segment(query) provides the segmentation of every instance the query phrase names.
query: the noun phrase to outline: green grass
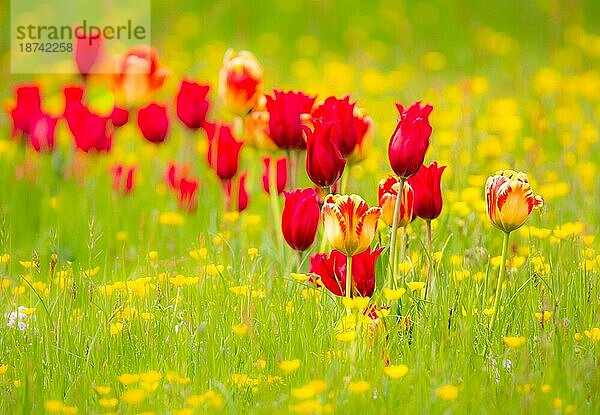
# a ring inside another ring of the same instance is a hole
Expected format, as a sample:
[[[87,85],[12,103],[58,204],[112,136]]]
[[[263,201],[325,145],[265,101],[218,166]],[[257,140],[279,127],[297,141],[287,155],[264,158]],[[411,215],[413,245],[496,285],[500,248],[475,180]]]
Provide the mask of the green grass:
[[[180,77],[187,75],[214,83],[212,118],[221,117],[215,83],[223,54],[228,46],[253,49],[265,68],[267,88],[282,86],[325,95],[351,93],[375,120],[375,141],[368,159],[352,170],[348,188],[375,205],[377,182],[389,173],[386,148],[396,120],[395,102],[408,103],[420,99],[434,104],[432,144],[426,159],[450,165],[443,177],[444,210],[435,222],[433,249],[442,253],[436,269],[438,291],[433,301],[422,301],[420,292],[406,293],[399,302],[386,300],[382,293],[387,252],[380,257],[374,303],[391,305],[390,312],[373,331],[362,325],[354,342],[336,340],[337,328],[346,313],[340,299],[292,278],[290,272],[307,272],[307,254],[299,267],[292,250],[277,245],[267,196],[260,185],[263,153],[244,147],[240,168],[249,171],[250,208],[234,223],[226,221],[219,182],[207,166],[201,145],[192,155],[194,173],[202,181],[197,212],[182,213],[183,225],[160,224],[161,213],[178,211],[175,197],[164,187],[164,167],[175,158],[184,133],[174,116],[169,141],[157,151],[131,126],[117,132],[113,154],[85,157],[87,173],[81,183],[69,177],[74,155],[63,125],[60,148],[52,155],[37,155],[9,140],[8,120],[4,119],[0,148],[0,254],[11,255],[0,267],[0,278],[10,283],[0,290],[0,362],[9,368],[0,378],[0,413],[44,413],[44,403],[55,399],[84,413],[173,413],[193,406],[187,398],[213,391],[218,395],[193,408],[199,413],[286,413],[290,412],[375,413],[600,413],[599,342],[584,333],[600,326],[599,237],[598,193],[600,98],[592,77],[599,77],[597,53],[585,44],[572,44],[564,32],[580,23],[589,36],[600,32],[595,2],[575,2],[570,10],[544,11],[539,1],[524,6],[512,1],[485,6],[442,0],[395,7],[395,2],[356,3],[345,8],[332,2],[259,2],[255,8],[235,2],[154,4],[153,35],[163,61],[175,74],[158,98],[171,99]],[[506,166],[525,171],[547,203],[542,212],[532,214],[527,225],[552,231],[554,236],[528,236],[528,227],[512,233],[509,257],[521,266],[509,270],[496,332],[489,337],[485,309],[491,308],[498,272],[492,258],[500,255],[502,236],[486,219],[483,191],[485,178]],[[128,159],[140,165],[134,194],[123,198],[111,191],[110,164]],[[409,252],[413,266],[406,280],[423,280],[425,226],[419,219],[410,225]],[[508,35],[514,48],[501,56],[478,41],[483,26]],[[7,327],[7,314],[21,306],[35,307],[25,331]],[[163,375],[156,386],[140,381],[126,387],[117,378],[124,373],[139,374],[153,370]],[[314,380],[324,380],[328,387],[310,400],[296,398],[294,390]],[[56,104],[64,78],[39,78],[51,106]],[[563,78],[555,86],[539,89],[540,69],[550,67]],[[384,373],[386,360],[409,367],[407,376],[393,380]],[[438,71],[423,64],[425,53],[442,52],[447,64]],[[111,386],[107,397],[119,399],[115,409],[102,408],[95,386]],[[459,387],[457,400],[444,401],[436,389],[449,384]],[[146,395],[138,405],[125,402],[123,393],[142,388]],[[502,336],[525,336],[526,344],[515,350],[502,343]],[[194,16],[199,30],[186,33],[180,16]],[[169,280],[179,274],[200,280],[179,288]],[[285,374],[278,363],[299,358],[298,370]],[[261,296],[238,296],[229,288],[246,285]],[[470,94],[468,85],[484,78],[489,88]],[[366,393],[353,393],[351,382],[368,381]],[[383,228],[373,244],[388,246],[388,231]],[[0,88],[8,98],[10,87],[25,77],[14,77]],[[554,312],[543,325],[535,315],[545,309]],[[193,259],[188,252],[206,247],[206,258]],[[117,283],[125,287],[106,296],[103,287]],[[540,273],[534,264],[540,256],[550,269]],[[238,336],[231,327],[246,323],[248,332]],[[169,371],[189,380],[186,384],[166,377]],[[18,262],[39,260],[39,267],[26,268]],[[407,330],[399,316],[410,316],[412,330]],[[459,283],[454,275],[463,269],[470,274]],[[233,374],[249,376],[244,382],[232,382]],[[124,325],[118,334],[109,331],[116,322]],[[300,171],[301,185],[310,186],[304,171]],[[28,165],[28,179],[16,177]],[[248,254],[248,248],[258,248],[258,258]],[[302,48],[316,39],[319,48]],[[214,265],[223,265],[223,271],[213,275]],[[156,262],[149,257],[151,250],[159,253]],[[99,267],[95,276],[85,271]],[[52,271],[52,254],[58,255]],[[588,257],[587,270],[580,265]]]

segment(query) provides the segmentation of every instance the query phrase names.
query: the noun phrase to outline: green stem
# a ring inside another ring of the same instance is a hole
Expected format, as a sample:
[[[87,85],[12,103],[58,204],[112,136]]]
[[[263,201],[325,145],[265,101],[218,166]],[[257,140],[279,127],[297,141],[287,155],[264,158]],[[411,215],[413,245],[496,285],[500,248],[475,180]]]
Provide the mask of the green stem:
[[[433,294],[435,289],[435,278],[436,278],[433,261],[433,255],[431,247],[432,243],[432,226],[431,221],[429,218],[426,222],[426,240],[427,262],[429,274],[427,285],[427,289],[425,293],[425,298]]]
[[[353,290],[352,279],[352,256],[348,255],[347,258],[346,278],[345,291],[345,297],[347,298],[351,298],[352,288]]]
[[[395,282],[395,274],[397,271],[397,267],[396,244],[397,240],[398,220],[399,213],[401,205],[402,196],[404,183],[405,183],[405,178],[401,177],[399,179],[399,188],[396,201],[391,232],[390,245],[390,257],[388,271],[388,279],[387,284],[389,287],[394,279]]]
[[[327,238],[323,228],[323,230],[319,247],[319,253],[323,253],[325,251],[327,244]],[[331,193],[331,186],[327,186],[329,187],[324,187],[322,188],[325,193],[325,197],[326,196]]]
[[[346,194],[346,192],[348,181],[351,173],[351,165],[347,165],[343,173],[342,174],[340,181],[340,194]]]
[[[269,172],[268,170],[269,178],[269,191],[271,206],[273,217],[274,232],[277,236],[279,248],[281,250],[284,243],[283,239],[283,235],[279,225],[281,220],[281,214],[279,205],[279,201],[277,191],[277,166],[274,156],[269,163]]]
[[[510,232],[505,232],[503,241],[502,256],[497,284],[495,297],[493,307],[493,313],[490,321],[489,328],[489,332],[492,333],[493,331],[494,322],[496,321],[497,317],[502,290],[502,286],[505,274],[507,254],[508,254],[508,248]]]

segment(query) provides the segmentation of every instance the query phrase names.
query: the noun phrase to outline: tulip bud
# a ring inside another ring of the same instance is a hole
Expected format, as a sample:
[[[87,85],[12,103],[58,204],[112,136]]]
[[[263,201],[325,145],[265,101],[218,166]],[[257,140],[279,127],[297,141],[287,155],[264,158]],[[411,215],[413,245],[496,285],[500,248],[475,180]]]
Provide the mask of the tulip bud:
[[[313,113],[313,118],[320,119],[323,123],[330,122],[338,123],[339,133],[339,141],[338,145],[341,155],[345,157],[351,153],[356,147],[358,140],[358,133],[355,125],[354,114],[355,103],[350,104],[350,97],[346,96],[343,100],[330,96]]]
[[[440,215],[442,207],[441,182],[441,176],[446,166],[438,167],[437,162],[433,162],[429,167],[422,166],[416,174],[408,180],[414,191],[415,196],[414,209],[414,216],[427,220],[431,220],[436,218]]]
[[[197,192],[199,185],[199,181],[193,178],[185,177],[180,179],[178,189],[179,193],[178,204],[180,209],[191,213],[195,211],[197,206]]]
[[[284,157],[276,161],[277,193],[281,194],[285,188],[287,181],[287,159]],[[270,177],[269,171],[271,162],[274,160],[266,157],[263,159],[264,167],[264,171],[262,179],[263,188],[266,193],[270,193],[270,187],[269,183]]]
[[[373,207],[369,208],[367,204],[360,196],[354,194],[352,195],[328,195],[322,208],[322,214],[325,234],[333,248],[338,250],[348,256],[354,256],[366,250],[370,245],[375,235],[378,220],[381,215],[381,207]]]
[[[75,41],[74,56],[77,67],[80,74],[85,77],[90,73],[92,73],[93,68],[100,58],[102,45],[103,41],[101,35],[86,34],[82,27],[78,27],[75,33]]]
[[[139,129],[146,140],[155,144],[160,144],[166,139],[169,128],[169,121],[166,106],[155,103],[152,103],[147,106],[139,110],[137,116],[137,121]]]
[[[314,131],[311,131],[308,127],[304,128],[307,132],[307,144],[306,167],[307,173],[310,179],[317,185],[321,187],[327,187],[331,186],[341,178],[346,162],[339,150],[337,144],[340,139],[340,134],[339,124],[330,123],[322,124],[319,120],[314,120]]]
[[[189,176],[191,172],[191,166],[186,164],[181,165],[170,162],[167,167],[165,175],[166,182],[172,190],[179,190],[180,182],[182,179]]]
[[[182,123],[192,130],[196,130],[203,125],[210,106],[207,96],[210,88],[208,85],[203,85],[191,81],[183,80],[177,95],[177,116]]]
[[[335,295],[340,296],[346,296],[346,281],[347,275],[346,271],[347,257],[342,253],[334,249],[330,254],[316,254],[310,257],[310,267],[309,272],[319,276],[324,286]],[[353,291],[350,296],[371,297],[374,292],[376,279],[375,276],[375,268],[377,260],[384,248],[379,248],[372,251],[368,249],[352,257],[352,285]]]
[[[259,63],[251,52],[245,51],[237,52],[229,48],[224,57],[223,64],[219,74],[219,91],[226,107],[232,112],[239,115],[245,115],[254,107],[260,94],[262,93],[264,80],[263,70]]]
[[[113,125],[115,128],[119,128],[123,126],[128,122],[129,118],[129,111],[126,109],[115,106],[111,114],[111,121]]]
[[[239,156],[243,143],[235,140],[230,126],[222,123],[210,123],[206,122],[204,126],[209,141],[209,145],[207,153],[207,157],[209,165],[216,172],[220,179],[224,181],[232,179],[236,175],[238,168]]]
[[[390,176],[386,179],[382,179],[379,183],[378,188],[378,197],[379,205],[382,209],[381,219],[389,226],[393,226],[394,213],[398,195],[398,191],[400,186],[400,180],[395,176]],[[414,194],[413,189],[408,182],[404,182],[404,185],[401,196],[400,207],[398,214],[398,227],[405,227],[413,220],[413,212]]]
[[[35,124],[42,115],[40,90],[38,85],[21,85],[15,89],[16,97],[16,105],[9,111],[13,122],[12,136],[15,137],[19,134],[29,135],[32,131],[35,125]]]
[[[55,145],[55,131],[58,119],[44,114],[37,120],[29,137],[29,142],[36,152],[53,152]]]
[[[118,164],[111,169],[111,171],[113,178],[113,190],[118,193],[125,195],[129,194],[133,189],[136,170],[136,166],[126,166],[122,164]]]
[[[227,198],[227,203],[226,210],[230,211],[234,209],[241,213],[243,211],[246,209],[249,203],[249,196],[246,188],[247,172],[242,173],[237,180],[235,178],[227,181],[225,185]]]
[[[312,244],[315,238],[319,222],[320,211],[316,193],[314,189],[308,188],[306,189],[297,189],[291,192],[284,192],[285,198],[284,206],[282,216],[282,222],[281,227],[284,238],[290,247],[301,252],[307,250]]]
[[[274,95],[266,97],[267,101],[266,105],[269,113],[269,134],[273,142],[281,149],[297,149],[302,150],[306,148],[306,143],[304,139],[302,126],[304,117],[310,116],[315,99],[300,92],[285,92],[274,89]]]
[[[543,199],[538,195],[534,195],[525,173],[509,170],[500,171],[494,176],[488,178],[485,189],[487,205],[487,213],[493,225],[504,232],[508,233],[521,227],[526,221],[533,209],[543,206]]]
[[[424,157],[429,145],[429,140],[432,130],[428,117],[433,108],[430,104],[422,107],[418,101],[406,110],[398,103],[397,108],[400,114],[400,118],[398,122],[395,130],[389,142],[388,153],[389,160],[393,171],[399,176],[404,178],[408,178],[416,174],[423,163]]]

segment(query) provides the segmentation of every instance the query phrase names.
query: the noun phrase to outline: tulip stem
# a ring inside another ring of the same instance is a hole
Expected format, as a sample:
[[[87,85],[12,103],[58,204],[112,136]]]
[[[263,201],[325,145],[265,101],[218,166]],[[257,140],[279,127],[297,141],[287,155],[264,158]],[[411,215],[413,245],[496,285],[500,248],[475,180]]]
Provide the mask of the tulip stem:
[[[340,182],[340,194],[346,194],[346,191],[348,182],[350,175],[350,171],[351,167],[349,164],[344,170],[341,177]]]
[[[351,298],[352,288],[353,290],[352,279],[352,256],[348,255],[347,258],[346,274],[345,291],[345,297],[347,298]]]
[[[396,253],[397,235],[399,218],[398,218],[400,210],[402,197],[402,193],[404,186],[405,178],[401,177],[399,179],[399,188],[396,200],[394,211],[393,221],[392,225],[390,241],[389,261],[388,278],[387,285],[391,286],[392,282],[396,286],[396,279],[395,275],[397,271],[397,257]]]
[[[327,244],[327,238],[325,233],[323,229],[321,240],[319,247],[319,251],[317,252],[321,253],[324,252]],[[322,187],[323,191],[325,194],[323,198],[324,200],[327,195],[331,193],[332,189],[332,186],[325,186],[327,187]]]
[[[435,288],[435,281],[436,277],[435,272],[433,261],[433,255],[431,247],[432,245],[432,226],[431,219],[426,219],[426,248],[428,273],[427,282],[428,287],[425,293],[425,298],[433,295]]]
[[[269,164],[268,175],[269,173],[269,179],[268,183],[271,206],[273,217],[274,232],[277,236],[278,242],[278,249],[280,250],[284,243],[283,236],[280,225],[281,217],[277,189],[277,164],[274,158],[272,158]]]
[[[407,233],[407,228],[406,226],[402,228],[401,242],[400,249],[400,254],[399,261],[402,262],[404,261],[406,254]]]
[[[500,300],[502,292],[502,287],[505,274],[507,254],[508,254],[508,248],[510,232],[505,232],[504,235],[502,253],[502,257],[500,265],[499,276],[497,282],[496,292],[493,307],[493,311],[491,319],[489,325],[489,332],[492,333],[494,324],[497,318]]]

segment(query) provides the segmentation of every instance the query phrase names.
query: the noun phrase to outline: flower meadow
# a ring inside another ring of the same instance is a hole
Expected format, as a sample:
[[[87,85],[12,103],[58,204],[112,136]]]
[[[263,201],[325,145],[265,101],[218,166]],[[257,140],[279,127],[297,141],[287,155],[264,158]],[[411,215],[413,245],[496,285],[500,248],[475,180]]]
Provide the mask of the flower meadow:
[[[309,7],[296,2],[268,4],[283,16],[281,24],[263,21],[268,28],[241,24],[267,5],[245,14],[224,4],[168,14],[166,5],[156,4],[155,45],[138,45],[117,56],[106,56],[103,38],[77,38],[71,62],[77,75],[6,76],[0,145],[0,413],[101,414],[290,413],[298,414],[443,413],[518,413],[591,414],[600,412],[600,217],[597,206],[600,192],[600,30],[587,29],[585,17],[600,13],[588,4],[574,2],[574,13],[540,3],[502,10],[495,23],[483,6],[475,6],[467,40],[452,29],[456,44],[448,45],[443,35],[427,44],[426,29],[441,23],[445,1],[410,8],[383,1],[367,13],[357,7],[336,16],[328,4],[314,6],[319,14],[333,13],[332,28],[318,30],[297,21]],[[530,39],[509,30],[511,17],[523,11],[539,25],[548,24],[552,31]],[[240,35],[218,25],[230,20],[240,22]],[[116,64],[114,74],[97,74],[91,69]],[[162,11],[178,23],[167,31]],[[451,14],[446,19],[458,26],[466,18]],[[399,29],[377,28],[378,18]]]

